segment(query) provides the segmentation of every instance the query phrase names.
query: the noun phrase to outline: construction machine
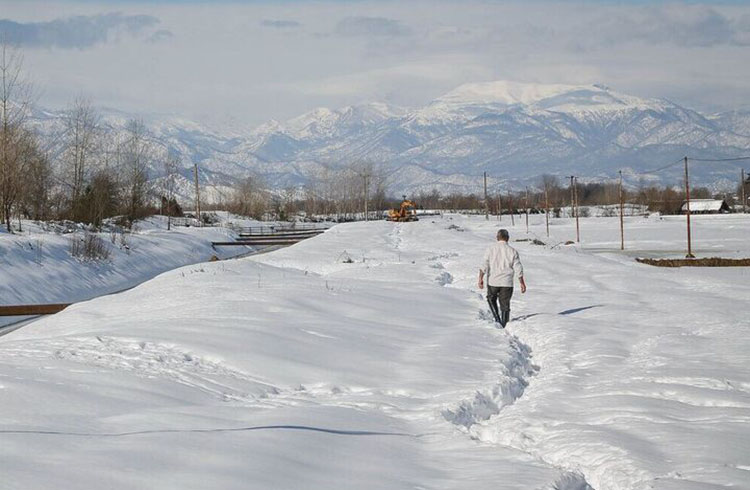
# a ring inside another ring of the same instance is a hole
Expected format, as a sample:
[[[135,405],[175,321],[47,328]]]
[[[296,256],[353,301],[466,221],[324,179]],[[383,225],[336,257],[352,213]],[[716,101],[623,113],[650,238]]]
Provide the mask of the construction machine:
[[[402,222],[419,221],[416,214],[416,204],[412,201],[403,196],[403,200],[398,209],[392,209],[388,211],[387,221]]]

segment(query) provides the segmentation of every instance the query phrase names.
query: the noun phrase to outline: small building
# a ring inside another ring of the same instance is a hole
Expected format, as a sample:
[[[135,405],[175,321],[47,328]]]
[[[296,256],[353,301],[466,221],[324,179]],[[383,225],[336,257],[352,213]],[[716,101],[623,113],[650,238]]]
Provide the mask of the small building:
[[[691,214],[714,214],[729,213],[730,209],[725,200],[705,199],[690,199],[690,210]],[[687,202],[683,202],[681,209],[681,214],[687,214]]]

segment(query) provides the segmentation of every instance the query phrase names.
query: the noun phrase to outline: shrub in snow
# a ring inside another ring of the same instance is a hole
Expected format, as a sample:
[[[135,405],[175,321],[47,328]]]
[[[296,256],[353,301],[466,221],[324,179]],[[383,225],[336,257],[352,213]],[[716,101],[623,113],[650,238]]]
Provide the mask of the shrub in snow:
[[[71,256],[81,260],[92,261],[102,261],[110,258],[111,252],[108,244],[96,234],[85,232],[81,235],[76,234],[70,241],[70,250]]]
[[[339,256],[338,255],[337,262],[345,263],[349,264],[354,263],[354,261],[345,249]]]

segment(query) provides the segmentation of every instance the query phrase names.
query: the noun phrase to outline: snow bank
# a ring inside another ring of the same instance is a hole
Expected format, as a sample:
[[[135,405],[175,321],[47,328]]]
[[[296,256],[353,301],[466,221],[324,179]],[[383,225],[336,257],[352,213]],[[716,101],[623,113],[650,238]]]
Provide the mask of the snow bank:
[[[83,303],[0,338],[0,390],[5,408],[0,416],[2,475],[11,488],[48,487],[61,480],[74,489],[105,485],[110,488],[463,488],[635,490],[748,486],[750,447],[750,369],[747,358],[750,323],[740,307],[750,294],[745,270],[665,270],[635,263],[629,253],[619,253],[618,219],[582,219],[583,247],[557,246],[575,235],[575,222],[554,219],[551,238],[544,237],[544,216],[532,216],[532,233],[551,245],[517,244],[528,275],[529,293],[514,296],[512,322],[507,332],[493,328],[481,292],[475,289],[478,262],[500,223],[477,217],[444,216],[413,223],[370,222],[339,225],[322,235],[274,253],[234,261],[194,265],[171,271],[128,291]],[[696,249],[747,254],[747,217],[705,217],[696,218]],[[680,250],[683,230],[681,221],[630,218],[627,222],[628,245],[665,254]],[[521,225],[511,229],[512,238],[526,237]]]
[[[251,250],[244,247],[220,247],[214,251],[211,241],[231,241],[235,233],[225,228],[177,228],[167,231],[165,219],[153,217],[138,223],[135,232],[122,234],[113,232],[95,233],[109,253],[109,258],[102,260],[88,260],[71,256],[71,241],[83,239],[84,231],[68,233],[66,229],[50,230],[48,226],[27,222],[23,223],[24,233],[0,235],[0,304],[23,304],[75,302],[131,287],[168,270],[188,264],[208,261],[213,255],[224,258]],[[0,318],[0,325],[11,320]]]

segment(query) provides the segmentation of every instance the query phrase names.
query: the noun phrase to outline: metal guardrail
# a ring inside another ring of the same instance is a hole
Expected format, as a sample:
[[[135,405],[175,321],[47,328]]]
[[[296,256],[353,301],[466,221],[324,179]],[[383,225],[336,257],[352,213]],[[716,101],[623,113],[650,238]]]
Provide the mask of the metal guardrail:
[[[182,217],[171,217],[170,220],[172,226],[183,227],[198,227],[202,224],[198,220],[194,218]]]
[[[234,227],[233,229],[240,235],[254,236],[255,235],[277,235],[285,233],[310,232],[319,232],[321,233],[330,228],[330,225],[311,223],[296,223],[292,225],[268,225],[245,227]]]
[[[212,246],[255,246],[278,245],[291,245],[300,242],[306,238],[289,238],[287,239],[266,239],[246,240],[242,240],[231,242],[212,242]]]
[[[234,230],[239,230],[237,241],[216,242],[212,242],[212,246],[256,246],[279,245],[291,245],[323,233],[329,228],[307,224],[309,225],[289,227],[274,227],[270,226],[252,227],[246,227]]]

